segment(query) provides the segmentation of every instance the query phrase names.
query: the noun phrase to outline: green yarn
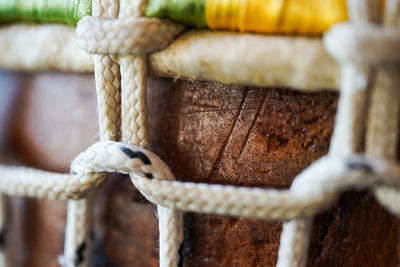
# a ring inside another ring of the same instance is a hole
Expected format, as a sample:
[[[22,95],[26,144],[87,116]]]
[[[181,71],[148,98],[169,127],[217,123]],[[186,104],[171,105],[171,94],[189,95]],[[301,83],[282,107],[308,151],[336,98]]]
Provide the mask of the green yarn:
[[[92,10],[92,0],[0,0],[0,23],[23,22],[52,23],[59,23],[73,25],[75,25],[82,17],[91,15]]]
[[[146,10],[146,16],[151,17],[168,18],[174,21],[193,26],[200,28],[204,28],[207,27],[205,12],[205,6],[206,0],[149,0]]]

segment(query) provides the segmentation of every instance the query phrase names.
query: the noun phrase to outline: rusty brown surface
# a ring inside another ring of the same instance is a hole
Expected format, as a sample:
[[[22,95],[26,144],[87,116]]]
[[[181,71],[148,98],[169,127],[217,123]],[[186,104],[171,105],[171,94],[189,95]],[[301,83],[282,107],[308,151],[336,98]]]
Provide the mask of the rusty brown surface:
[[[323,93],[315,95],[303,94],[291,91],[227,86],[204,82],[187,83],[158,80],[150,83],[150,87],[159,89],[152,91],[150,102],[160,103],[152,108],[151,115],[153,128],[153,142],[155,151],[170,165],[176,176],[183,180],[188,181],[278,188],[288,188],[293,177],[312,162],[327,152],[336,104],[336,95],[331,93]],[[191,227],[194,247],[186,261],[188,266],[273,266],[276,260],[281,224],[240,218],[231,218],[212,215],[195,215]]]
[[[259,187],[287,188],[296,174],[327,152],[337,103],[337,95],[333,93],[306,94],[288,90],[230,86],[207,82],[176,81],[152,78],[149,82],[149,113],[151,121],[152,149],[167,162],[180,180]],[[14,108],[16,118],[8,134],[7,144],[12,146],[16,161],[54,171],[68,171],[69,161],[88,145],[96,140],[97,121],[95,107],[95,94],[92,75],[56,74],[18,75],[18,86],[24,92]],[[346,193],[338,201],[337,206],[317,218],[313,230],[312,245],[310,251],[309,266],[398,266],[398,221],[377,205],[372,196],[366,193]],[[114,175],[95,196],[95,266],[157,266],[157,222],[153,205],[149,204],[132,186],[126,177]],[[259,220],[210,215],[186,214],[185,219],[187,237],[185,245],[185,266],[273,266],[276,261],[281,224],[276,222],[264,222]],[[14,249],[13,258],[16,266],[55,266],[58,255],[62,252],[63,232],[65,224],[65,205],[59,202],[16,199],[12,201],[10,244]],[[0,80],[1,86],[7,82],[5,78]]]

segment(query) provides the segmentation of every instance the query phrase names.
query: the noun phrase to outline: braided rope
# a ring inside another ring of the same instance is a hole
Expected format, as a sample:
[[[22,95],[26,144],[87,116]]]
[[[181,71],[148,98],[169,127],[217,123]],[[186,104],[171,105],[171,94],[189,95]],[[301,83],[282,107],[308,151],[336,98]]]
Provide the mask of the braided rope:
[[[277,267],[285,267],[306,266],[308,253],[307,252],[309,246],[310,238],[310,234],[312,223],[312,217],[305,217],[288,221],[284,223],[282,232],[280,240],[280,244],[279,248],[278,257]]]
[[[71,199],[79,199],[87,196],[100,186],[106,178],[103,174],[89,175],[83,177],[74,175],[54,173],[40,170],[22,167],[13,167],[0,165],[0,179],[1,183],[0,187],[2,192],[9,195],[32,197],[39,198],[64,200]]]
[[[312,216],[331,205],[341,192],[350,189],[371,189],[380,203],[395,214],[400,216],[400,208],[396,204],[400,199],[400,167],[388,160],[393,160],[397,139],[400,93],[397,88],[399,73],[397,67],[389,66],[398,63],[400,40],[398,32],[389,28],[396,28],[399,24],[400,0],[389,0],[384,20],[386,28],[365,24],[336,26],[324,39],[326,48],[335,58],[343,63],[342,87],[334,134],[329,155],[317,161],[295,178],[290,190],[255,189],[227,186],[177,182],[166,164],[151,152],[127,143],[148,146],[148,132],[145,95],[146,60],[140,56],[128,55],[120,58],[118,64],[114,55],[95,55],[96,86],[98,95],[100,133],[102,140],[119,140],[119,124],[122,116],[122,143],[110,141],[100,141],[79,155],[71,165],[72,175],[56,174],[23,168],[0,166],[0,191],[8,194],[52,198],[84,198],[104,181],[107,172],[118,172],[130,174],[133,183],[147,199],[158,205],[158,212],[160,220],[160,266],[176,266],[179,260],[178,249],[182,241],[182,214],[179,210],[283,220],[290,219],[284,226],[279,253],[278,266],[302,266],[306,264]],[[154,22],[141,17],[145,1],[121,1],[121,10],[116,0],[102,0],[93,2],[93,16],[110,19],[85,18],[77,29],[81,45],[90,52],[125,55],[133,53],[140,54],[164,47],[181,28],[160,21]],[[89,262],[89,246],[90,207],[87,198],[76,201],[69,201],[65,256],[61,259],[65,266],[87,266]],[[371,81],[371,65],[378,66],[376,85],[372,93],[366,151],[368,156],[376,156],[380,159],[355,156],[359,146],[358,142],[363,131],[364,113],[368,87]],[[376,12],[377,1],[372,0],[366,1],[348,0],[348,8],[352,21],[378,21],[380,16]],[[128,28],[133,26],[137,27],[137,32],[130,33]],[[149,24],[153,27],[147,36],[145,29]],[[120,85],[123,100],[120,108]],[[118,28],[113,36],[113,26]],[[123,35],[129,42],[123,43]],[[94,30],[94,34],[89,31],[91,26]],[[157,38],[151,35],[160,33]],[[137,38],[145,40],[142,44]],[[120,18],[113,20],[119,14]]]
[[[3,194],[0,194],[0,266],[5,267],[9,265],[8,262],[8,256],[9,250],[6,245],[6,240],[7,220],[7,196]]]
[[[143,147],[149,146],[149,135],[147,113],[146,88],[146,69],[147,71],[146,57],[137,55],[128,55],[120,58],[122,82],[121,90],[122,98],[122,108],[121,112],[122,122],[122,140]],[[136,25],[135,29],[143,29],[146,36],[139,34],[140,38],[129,33],[133,38],[133,42],[124,37],[123,43],[135,44],[136,39],[140,44],[138,45],[146,50],[140,49],[136,51],[130,47],[131,51],[126,52],[140,54],[163,47],[168,43],[181,31],[181,27],[144,18],[145,1],[141,0],[120,0],[121,7],[118,21],[133,20],[145,24],[143,25]],[[158,205],[157,208],[159,223],[159,242],[160,246],[159,255],[159,265],[163,267],[177,266],[180,260],[179,249],[183,239],[183,214],[173,208],[166,208]],[[122,55],[126,53],[125,47],[118,47],[117,50]],[[161,178],[168,179],[174,178],[171,173],[165,177],[161,176]],[[113,44],[121,43],[117,38],[113,38]],[[130,175],[133,180],[135,175]],[[123,37],[123,31],[120,31]]]
[[[346,156],[357,151],[358,145],[362,131],[363,114],[367,87],[368,84],[365,70],[358,65],[354,64],[350,60],[350,63],[344,66],[342,73],[341,91],[333,135],[331,141],[329,154],[333,156]],[[284,223],[280,241],[277,266],[280,267],[301,267],[306,266],[312,221],[313,217],[306,217],[292,220]],[[371,1],[356,2],[351,0],[348,3],[348,11],[352,20],[359,15],[358,11],[363,10],[367,10]],[[337,52],[340,56],[344,47],[340,46],[341,50]],[[330,46],[337,50],[336,44]],[[336,37],[331,39],[336,41]],[[364,15],[365,11],[360,13]],[[339,30],[339,33],[343,32]]]
[[[120,59],[120,63],[122,76],[121,85],[122,103],[121,101],[122,115],[122,140],[145,147],[148,147],[149,139],[149,135],[147,115],[145,86],[146,82],[146,70],[147,66],[145,57],[139,56],[125,56]]]
[[[84,17],[78,24],[77,31],[78,43],[83,50],[89,53],[106,54],[117,54],[121,55],[136,54],[142,54],[163,48],[174,39],[177,34],[182,31],[183,27],[173,23],[153,18],[137,18],[131,17],[127,18],[111,20],[89,17]]]
[[[121,101],[122,133],[122,141],[127,142],[144,147],[148,147],[150,139],[148,129],[146,90],[146,80],[147,66],[145,56],[128,55],[120,58],[121,74],[122,74],[121,85],[122,103]],[[135,20],[148,21],[143,18],[147,1],[137,0],[129,1],[125,0],[120,1],[121,8],[117,22],[130,17]],[[146,47],[153,45],[151,40],[140,40],[143,38],[137,38],[134,42],[138,41],[143,43],[138,47],[138,52],[132,54],[144,54]],[[146,31],[146,27],[138,27],[142,31]],[[152,49],[158,49],[157,46]]]
[[[95,0],[93,1],[92,2],[92,12],[93,16],[97,17],[108,18],[113,18],[117,17],[119,10],[119,1],[111,0]]]
[[[175,181],[170,169],[162,160],[153,153],[140,147],[120,142],[108,141],[101,141],[93,145],[79,155],[73,162],[71,167],[75,175],[65,176],[58,174],[54,174],[41,180],[42,172],[34,176],[29,172],[41,172],[25,168],[19,168],[19,177],[5,169],[11,167],[0,167],[0,191],[10,194],[27,195],[34,196],[33,191],[29,188],[37,186],[44,180],[55,182],[46,186],[41,190],[45,191],[51,187],[63,192],[64,197],[85,198],[88,194],[75,195],[71,189],[83,186],[84,177],[90,177],[89,173],[118,172],[135,176],[134,182],[138,188],[148,199],[154,203],[168,207],[176,207],[181,210],[230,215],[284,220],[293,218],[313,215],[327,207],[337,193],[352,189],[359,190],[384,185],[396,188],[400,187],[400,166],[391,161],[354,155],[346,157],[340,157],[326,156],[317,161],[296,177],[291,190],[281,190],[202,184]],[[22,182],[24,176],[28,178],[25,182],[25,187]]]
[[[377,74],[376,83],[371,96],[371,101],[372,105],[370,109],[366,148],[366,154],[395,160],[396,156],[399,130],[398,121],[400,109],[400,92],[399,88],[400,80],[400,71],[399,67],[385,66],[379,69]],[[378,201],[384,205],[388,205],[391,212],[397,214],[400,209],[400,205],[394,205],[394,203],[400,203],[400,190],[382,185],[374,189],[374,194]],[[383,19],[385,27],[400,30],[400,0],[388,0]],[[400,41],[396,44],[400,46]]]
[[[120,83],[120,69],[115,57],[106,55],[94,55],[95,65],[95,76],[98,106],[100,140],[119,140],[120,116],[120,89],[119,91]]]
[[[371,72],[369,68],[371,64],[390,64],[400,60],[389,53],[394,51],[400,52],[400,36],[397,32],[384,30],[380,27],[365,23],[363,24],[349,24],[335,27],[326,35],[324,39],[327,50],[338,60],[343,62],[342,88],[336,121],[335,130],[331,143],[330,150],[330,155],[346,155],[357,151],[363,130],[362,124],[365,120],[364,112],[366,103],[367,91],[371,81]],[[309,244],[312,217],[290,221],[284,224],[277,266],[300,266],[306,266],[306,257]],[[378,19],[377,8],[378,2],[373,0],[367,1],[348,0],[348,7],[350,18],[353,22],[374,21]],[[393,145],[392,140],[397,140],[397,133],[398,103],[399,97],[394,97],[396,104],[387,109],[396,111],[396,113],[391,112],[390,116],[385,116],[387,112],[382,112],[376,117],[380,124],[388,124],[383,118],[396,119],[388,123],[395,126],[379,127],[386,134],[377,137],[378,142]],[[385,186],[375,187],[375,194],[381,204],[394,206],[387,201],[386,194],[377,194],[376,191],[390,191],[390,201],[394,200],[396,190]],[[379,105],[381,111],[390,102],[375,100],[375,106]],[[394,92],[387,94],[383,91],[379,93],[386,96],[382,98],[390,98],[399,94]],[[386,147],[375,143],[372,147],[380,149]],[[380,50],[380,46],[385,46],[385,52],[375,53]],[[392,212],[398,210],[389,208]],[[374,123],[374,118],[370,119]],[[362,65],[368,63],[368,66]]]
[[[94,55],[95,67],[95,78],[96,84],[99,125],[100,140],[119,140],[120,117],[119,115],[120,109],[120,78],[119,67],[115,60],[115,57],[110,55]],[[66,235],[64,249],[64,256],[60,258],[60,263],[65,267],[71,267],[78,266],[83,267],[90,266],[90,258],[91,238],[90,240],[91,214],[92,208],[90,204],[90,199],[86,198],[78,201],[72,200],[68,201]],[[93,16],[105,18],[113,18],[117,16],[120,3],[116,0],[93,0]],[[103,180],[109,175],[102,173],[99,181]]]
[[[59,260],[62,266],[89,266],[91,258],[91,242],[90,238],[91,216],[90,209],[91,207],[89,198],[78,200],[70,200],[67,204],[67,211],[66,236],[64,248],[64,256],[60,256]]]

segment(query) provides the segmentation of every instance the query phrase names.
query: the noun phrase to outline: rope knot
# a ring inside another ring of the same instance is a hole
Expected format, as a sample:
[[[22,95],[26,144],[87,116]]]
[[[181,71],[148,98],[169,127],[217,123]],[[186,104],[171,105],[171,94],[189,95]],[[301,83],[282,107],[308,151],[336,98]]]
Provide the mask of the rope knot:
[[[178,34],[183,30],[182,26],[163,20],[153,18],[139,17],[133,17],[113,19],[108,19],[93,17],[85,17],[78,23],[76,32],[79,46],[88,53],[93,54],[112,54],[125,55],[134,54],[141,55],[161,49],[167,46],[174,38]]]
[[[71,165],[71,173],[80,176],[86,175],[91,173],[106,172],[117,172],[127,174],[133,173],[150,179],[171,180],[175,179],[168,166],[155,154],[138,146],[127,144],[121,142],[107,141],[101,141],[94,144],[75,158]]]
[[[333,26],[330,31],[325,34],[323,39],[325,47],[329,54],[337,60],[341,62],[349,62],[359,64],[379,65],[386,64],[399,64],[400,60],[400,32],[392,28],[380,26],[372,23],[362,22],[364,23],[344,23]]]

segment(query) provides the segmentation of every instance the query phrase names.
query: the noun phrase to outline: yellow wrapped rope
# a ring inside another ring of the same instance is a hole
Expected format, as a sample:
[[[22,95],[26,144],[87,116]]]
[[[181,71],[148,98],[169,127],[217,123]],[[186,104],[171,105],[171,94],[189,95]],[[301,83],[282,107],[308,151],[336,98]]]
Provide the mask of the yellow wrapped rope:
[[[206,20],[210,29],[223,29],[238,30],[242,32],[277,33],[291,33],[318,34],[328,30],[331,25],[338,22],[347,20],[346,0],[206,0]]]
[[[348,19],[346,7],[346,0],[167,0],[149,0],[146,12],[146,16],[155,17],[168,18],[175,21],[200,28],[207,27],[214,29],[220,29],[235,30],[243,32],[274,33],[320,34],[329,29],[331,25]]]

